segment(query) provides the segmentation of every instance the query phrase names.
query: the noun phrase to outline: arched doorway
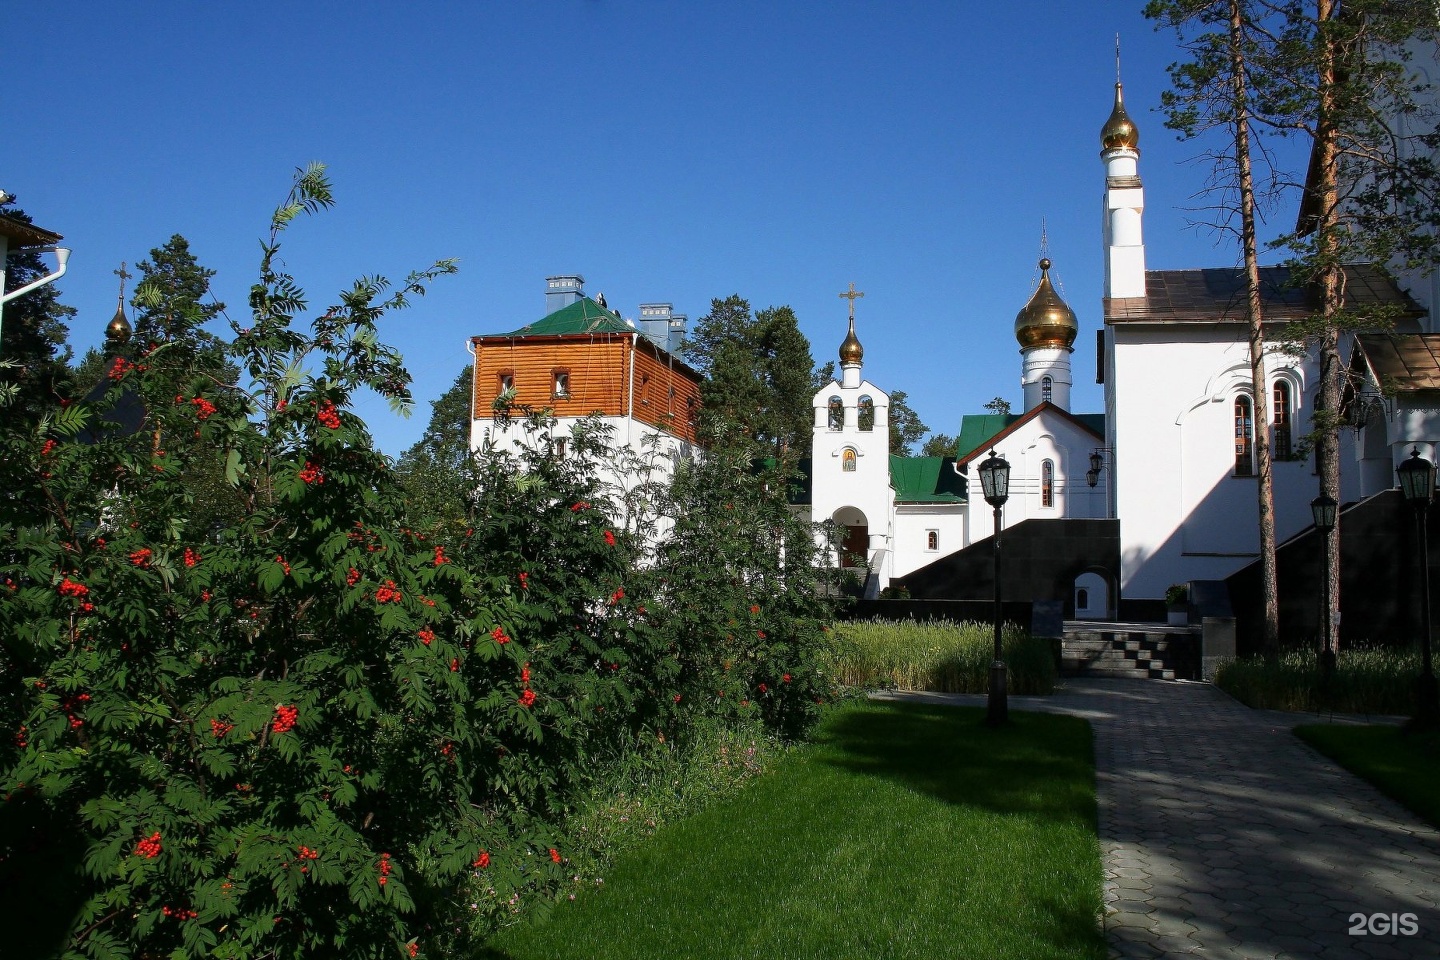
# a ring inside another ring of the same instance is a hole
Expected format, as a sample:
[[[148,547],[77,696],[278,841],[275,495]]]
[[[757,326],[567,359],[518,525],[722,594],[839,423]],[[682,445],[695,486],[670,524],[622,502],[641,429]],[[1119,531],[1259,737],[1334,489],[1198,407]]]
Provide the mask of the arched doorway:
[[[868,568],[869,556],[869,537],[868,520],[863,512],[853,507],[843,507],[836,511],[832,518],[842,532],[840,542],[840,566],[847,568]]]
[[[1108,615],[1108,584],[1104,577],[1094,572],[1085,572],[1076,578],[1074,586],[1074,620],[1095,620],[1106,619]]]

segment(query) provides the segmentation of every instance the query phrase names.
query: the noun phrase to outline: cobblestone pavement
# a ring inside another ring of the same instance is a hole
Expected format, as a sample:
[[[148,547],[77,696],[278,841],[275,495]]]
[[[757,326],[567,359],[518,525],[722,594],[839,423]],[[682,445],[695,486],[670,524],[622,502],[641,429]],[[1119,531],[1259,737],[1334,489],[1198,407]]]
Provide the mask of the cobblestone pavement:
[[[1290,727],[1326,718],[1248,709],[1210,684],[1120,680],[1069,680],[1054,698],[1011,697],[1011,709],[1069,713],[1089,719],[1095,730],[1100,839],[1105,872],[1105,927],[1113,960],[1173,957],[1315,960],[1338,958],[1440,958],[1440,833],[1294,737]],[[923,694],[887,694],[898,698],[981,704],[984,697]]]

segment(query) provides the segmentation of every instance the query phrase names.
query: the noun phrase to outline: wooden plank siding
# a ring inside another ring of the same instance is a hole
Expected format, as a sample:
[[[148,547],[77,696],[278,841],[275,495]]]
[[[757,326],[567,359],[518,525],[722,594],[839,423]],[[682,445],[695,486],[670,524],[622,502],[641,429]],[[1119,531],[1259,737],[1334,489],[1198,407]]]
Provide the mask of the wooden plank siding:
[[[700,405],[700,390],[698,376],[684,364],[657,350],[645,340],[636,351],[634,409],[635,418],[693,443],[697,441],[696,428]]]
[[[557,416],[584,416],[596,412],[609,417],[625,417],[632,401],[630,353],[634,351],[636,385],[633,400],[635,418],[694,443],[699,401],[698,376],[680,361],[674,360],[633,335],[599,334],[595,335],[524,337],[483,337],[472,340],[475,351],[473,416],[478,419],[493,418],[493,403],[500,392],[502,375],[513,376],[516,405],[551,408]],[[556,397],[552,391],[556,372],[562,370],[568,373],[569,397]]]

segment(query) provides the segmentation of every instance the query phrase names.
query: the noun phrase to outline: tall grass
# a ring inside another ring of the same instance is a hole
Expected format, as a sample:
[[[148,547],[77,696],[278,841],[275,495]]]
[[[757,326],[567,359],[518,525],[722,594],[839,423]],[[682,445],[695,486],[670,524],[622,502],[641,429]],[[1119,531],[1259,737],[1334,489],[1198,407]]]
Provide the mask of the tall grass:
[[[842,622],[837,625],[841,650],[838,671],[841,682],[853,687],[983,694],[988,688],[988,675],[993,656],[993,625],[974,622],[884,620]],[[1034,638],[1013,624],[1005,624],[1002,634],[1004,656],[1009,672],[1009,692],[1017,694],[1052,694],[1055,685],[1056,665],[1048,640]]]
[[[1326,711],[1366,714],[1409,714],[1413,708],[1420,661],[1418,653],[1408,649],[1355,649],[1343,651],[1338,655],[1335,676],[1328,694],[1320,689],[1320,677],[1316,653],[1307,651],[1290,651],[1272,665],[1257,657],[1231,661],[1218,668],[1214,683],[1252,708],[1315,712]]]

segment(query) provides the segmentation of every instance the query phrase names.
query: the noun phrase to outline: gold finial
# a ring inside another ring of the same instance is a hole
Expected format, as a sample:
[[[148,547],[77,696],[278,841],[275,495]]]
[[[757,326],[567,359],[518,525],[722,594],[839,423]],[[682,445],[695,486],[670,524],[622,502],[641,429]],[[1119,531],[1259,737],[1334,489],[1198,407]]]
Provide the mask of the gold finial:
[[[120,345],[130,340],[133,330],[124,312],[124,301],[125,281],[131,277],[126,268],[127,264],[123,261],[121,267],[113,273],[120,278],[119,292],[116,313],[106,327],[106,338],[109,343],[116,345]]]
[[[1115,99],[1112,112],[1102,128],[1101,135],[1103,150],[1122,149],[1134,150],[1138,148],[1138,129],[1126,111],[1123,102],[1123,85],[1117,80],[1115,87]]]
[[[1053,263],[1048,257],[1042,257],[1038,264],[1042,274],[1039,285],[1028,303],[1017,315],[1014,332],[1023,350],[1040,346],[1071,348],[1078,334],[1078,321],[1076,316],[1055,290],[1048,275]]]
[[[863,356],[863,349],[856,335],[854,321],[854,300],[864,297],[865,293],[856,291],[853,281],[849,286],[848,292],[842,292],[838,296],[849,300],[849,328],[847,336],[841,346],[839,353],[842,364],[860,364]]]

